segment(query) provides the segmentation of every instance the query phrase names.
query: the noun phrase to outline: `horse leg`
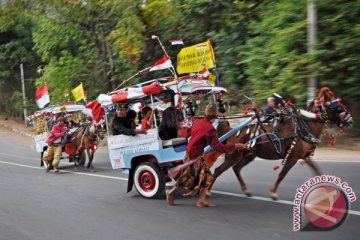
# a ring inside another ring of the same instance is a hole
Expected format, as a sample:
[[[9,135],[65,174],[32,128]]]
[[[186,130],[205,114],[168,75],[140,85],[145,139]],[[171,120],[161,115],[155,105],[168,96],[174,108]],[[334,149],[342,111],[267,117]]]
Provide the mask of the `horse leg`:
[[[86,150],[88,157],[88,161],[87,168],[90,168],[91,164],[92,158],[91,150],[89,149]]]
[[[237,164],[233,166],[233,170],[240,184],[242,190],[246,196],[251,197],[252,195],[252,194],[249,190],[247,185],[243,179],[240,172],[243,167],[244,167],[255,159],[256,156],[250,153],[242,157],[242,158]]]
[[[216,180],[221,174],[227,170],[236,163],[237,160],[239,159],[237,154],[232,154],[230,155],[225,155],[225,157],[224,161],[220,166],[215,169],[213,176],[214,178],[208,189],[207,194],[207,196],[210,196],[211,194],[211,190],[213,186],[213,185]]]
[[[78,169],[79,165],[78,157],[76,153],[77,145],[76,143],[73,143],[73,152],[72,156],[74,163],[74,168],[77,169]]]
[[[315,175],[322,175],[322,173],[318,165],[313,161],[312,157],[308,157],[304,158],[305,163],[309,165],[312,169],[314,171]]]
[[[94,168],[92,162],[94,155],[94,154],[93,150],[89,150],[91,149],[87,150],[89,159],[87,166],[88,169],[89,167],[90,171],[94,172]]]
[[[86,149],[82,147],[81,149],[80,147],[79,153],[79,157],[80,161],[79,162],[79,167],[80,165],[83,169],[85,166],[86,161],[89,156],[88,157],[88,153]]]
[[[278,177],[276,181],[272,186],[270,189],[271,194],[271,198],[274,200],[277,200],[278,198],[277,190],[279,185],[283,179],[284,179],[288,172],[296,163],[298,159],[294,158],[290,159],[288,159],[282,169],[278,175]]]

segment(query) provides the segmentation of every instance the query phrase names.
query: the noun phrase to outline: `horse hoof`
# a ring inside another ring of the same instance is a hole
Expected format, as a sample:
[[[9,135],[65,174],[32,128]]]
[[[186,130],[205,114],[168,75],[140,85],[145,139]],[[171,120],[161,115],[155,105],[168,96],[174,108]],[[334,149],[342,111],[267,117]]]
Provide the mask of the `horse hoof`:
[[[275,200],[274,201],[278,200],[278,194],[273,192],[271,194],[271,199]]]
[[[91,172],[95,172],[95,169],[90,169]]]
[[[248,197],[252,197],[253,196],[252,192],[248,191],[244,192],[244,194]]]
[[[211,191],[207,191],[206,194],[207,197],[212,197],[212,195]]]

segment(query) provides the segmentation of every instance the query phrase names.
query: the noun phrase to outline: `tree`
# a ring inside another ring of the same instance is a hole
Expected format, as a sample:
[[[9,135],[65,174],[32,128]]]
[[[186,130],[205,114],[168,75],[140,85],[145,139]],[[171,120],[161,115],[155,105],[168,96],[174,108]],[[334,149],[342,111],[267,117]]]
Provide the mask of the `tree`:
[[[294,99],[299,102],[304,103],[306,98],[306,78],[308,74],[308,58],[306,50],[306,2],[299,2],[295,4],[288,1],[279,1],[263,4],[259,9],[259,19],[255,20],[250,23],[250,32],[246,43],[242,50],[244,54],[244,58],[242,62],[246,64],[246,75],[247,73],[251,93],[259,100],[263,101],[274,92],[277,92]]]
[[[64,101],[63,91],[70,90],[82,82],[87,90],[89,99],[96,98],[99,93],[111,91],[121,82],[139,70],[149,66],[162,56],[163,52],[156,41],[151,39],[151,35],[159,35],[174,63],[180,47],[170,45],[168,40],[181,38],[187,46],[211,39],[216,55],[216,67],[221,76],[221,85],[229,89],[227,100],[233,105],[242,106],[244,102],[243,94],[251,95],[261,102],[274,92],[295,100],[300,106],[306,101],[306,86],[309,73],[315,70],[320,87],[327,85],[336,90],[339,95],[343,95],[352,108],[360,109],[358,75],[360,50],[359,1],[352,0],[346,1],[336,0],[330,3],[324,0],[316,1],[318,12],[318,43],[312,56],[307,53],[306,22],[307,1],[268,1],[251,0],[247,1],[237,0],[214,1],[210,0],[148,0],[144,6],[140,0],[8,0],[0,5],[0,87],[1,97],[9,101],[15,91],[20,89],[19,63],[23,63],[26,68],[26,78],[37,78],[36,87],[44,82],[48,83],[52,104]],[[171,74],[167,71],[146,72],[132,83]],[[43,66],[43,75],[39,77],[35,71],[39,65]],[[4,100],[0,107],[4,109]]]
[[[355,0],[349,1],[342,1],[338,0],[329,2],[323,0],[317,1],[318,15],[318,39],[317,50],[314,57],[314,64],[317,68],[318,78],[321,86],[330,86],[339,96],[343,96],[345,101],[350,104],[352,109],[360,109],[360,87],[359,80],[360,58],[360,22],[359,18],[360,10],[360,2]]]
[[[18,93],[21,89],[20,66],[21,62],[24,66],[25,76],[26,94],[30,102],[33,98],[34,90],[34,86],[31,81],[37,76],[36,69],[40,61],[39,57],[33,49],[33,43],[31,34],[33,25],[33,16],[24,10],[20,15],[19,13],[19,9],[23,9],[22,1],[9,1],[7,6],[0,5],[0,110],[3,110],[9,114],[16,116],[21,116],[22,112],[22,108],[18,108],[20,103],[23,107],[22,98],[18,104]]]

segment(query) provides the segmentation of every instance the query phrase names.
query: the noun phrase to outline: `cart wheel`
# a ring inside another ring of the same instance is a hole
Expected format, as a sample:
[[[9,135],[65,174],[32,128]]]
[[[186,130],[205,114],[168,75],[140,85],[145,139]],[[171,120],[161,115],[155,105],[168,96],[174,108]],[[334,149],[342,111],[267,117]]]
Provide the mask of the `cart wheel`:
[[[165,177],[163,172],[153,163],[149,162],[145,162],[137,166],[134,173],[134,182],[136,190],[145,198],[153,198],[151,199],[157,198],[164,192],[165,188]]]

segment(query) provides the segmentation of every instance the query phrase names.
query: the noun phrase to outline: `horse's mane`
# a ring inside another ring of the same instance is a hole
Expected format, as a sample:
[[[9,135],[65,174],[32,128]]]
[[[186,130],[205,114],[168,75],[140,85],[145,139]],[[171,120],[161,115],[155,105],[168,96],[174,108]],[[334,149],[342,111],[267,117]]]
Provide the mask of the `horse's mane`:
[[[326,100],[330,101],[333,100],[334,96],[334,92],[332,92],[328,87],[324,87],[320,89],[316,98],[316,99],[320,99],[320,98],[324,97],[325,102]]]
[[[319,90],[318,94],[313,101],[312,101],[307,105],[306,110],[312,112],[310,111],[314,111],[314,109],[316,106],[315,102],[321,102],[332,101],[334,98],[334,92],[331,91],[329,87],[323,87]]]

